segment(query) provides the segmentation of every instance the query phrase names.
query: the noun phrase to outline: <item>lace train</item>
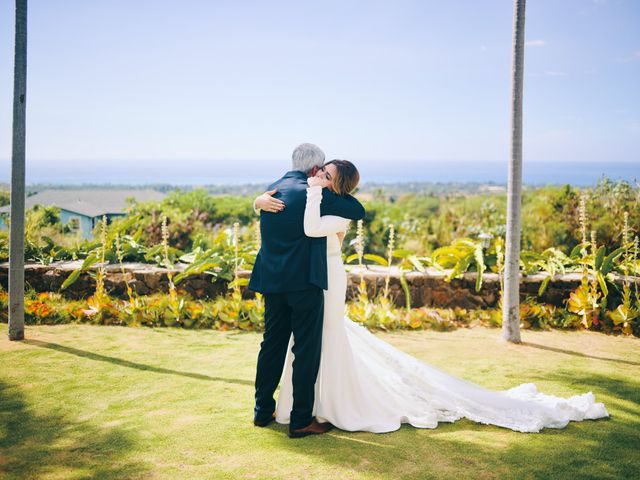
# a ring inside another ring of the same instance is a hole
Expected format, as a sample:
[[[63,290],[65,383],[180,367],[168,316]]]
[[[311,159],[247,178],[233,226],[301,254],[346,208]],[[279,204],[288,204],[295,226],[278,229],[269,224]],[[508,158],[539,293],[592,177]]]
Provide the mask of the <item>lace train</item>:
[[[326,329],[323,341],[323,355],[316,390],[315,415],[321,420],[329,421],[343,430],[354,431],[388,432],[396,430],[405,422],[419,428],[436,428],[439,422],[453,422],[463,417],[479,423],[495,425],[521,432],[538,432],[544,428],[564,428],[569,422],[608,417],[608,412],[602,403],[596,403],[594,395],[590,392],[565,399],[540,393],[534,384],[526,383],[503,392],[493,391],[448,374],[417,359],[384,342],[361,326],[345,318],[342,329]],[[292,402],[291,393],[291,370],[292,354],[289,349],[277,410],[277,422],[287,423]]]
[[[564,428],[568,422],[607,417],[608,412],[602,403],[597,403],[591,392],[565,399],[540,393],[533,384],[527,383],[503,392],[492,391],[439,370],[391,346],[344,316],[346,287],[346,275],[340,252],[340,243],[335,233],[346,229],[347,221],[338,217],[320,217],[321,188],[312,187],[308,189],[305,213],[305,233],[308,225],[314,227],[314,236],[327,236],[327,261],[329,289],[325,293],[324,318],[320,370],[317,378],[314,413],[320,420],[325,420],[344,430],[382,433],[397,430],[404,422],[420,428],[436,428],[439,422],[453,422],[462,418],[524,432],[537,432],[544,428]],[[291,338],[283,374],[276,412],[276,420],[280,423],[289,423],[289,416],[292,406],[292,342]]]

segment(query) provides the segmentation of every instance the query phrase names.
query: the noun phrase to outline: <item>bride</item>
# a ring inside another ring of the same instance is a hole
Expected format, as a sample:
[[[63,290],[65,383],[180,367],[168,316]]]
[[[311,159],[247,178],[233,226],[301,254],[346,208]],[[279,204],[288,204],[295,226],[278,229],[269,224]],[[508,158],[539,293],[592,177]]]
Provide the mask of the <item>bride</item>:
[[[360,181],[358,171],[352,163],[344,160],[334,160],[325,164],[314,177],[310,177],[304,219],[305,235],[312,237],[327,237],[328,289],[325,294],[321,363],[316,383],[314,414],[319,422],[329,422],[342,430],[381,433],[397,430],[404,422],[419,428],[436,428],[439,422],[453,422],[462,418],[485,424],[490,424],[522,432],[537,432],[544,428],[564,428],[568,422],[607,417],[608,412],[602,403],[597,403],[591,392],[565,399],[539,393],[533,383],[527,383],[503,392],[489,390],[435,368],[391,346],[345,316],[346,274],[341,255],[341,243],[348,226],[349,220],[334,216],[320,216],[322,189],[327,187],[340,195],[352,192]],[[292,389],[293,336],[290,341],[276,409],[276,422],[288,425],[293,402]]]

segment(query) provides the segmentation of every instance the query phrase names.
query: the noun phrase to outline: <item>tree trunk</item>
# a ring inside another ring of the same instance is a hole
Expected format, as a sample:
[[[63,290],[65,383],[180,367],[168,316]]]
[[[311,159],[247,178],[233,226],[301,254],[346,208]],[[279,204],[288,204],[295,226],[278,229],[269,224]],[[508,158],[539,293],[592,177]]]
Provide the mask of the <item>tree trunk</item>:
[[[14,89],[13,114],[12,161],[10,205],[10,241],[9,272],[9,317],[8,335],[10,340],[22,340],[24,336],[24,233],[25,199],[25,128],[26,106],[27,42],[27,0],[16,0],[15,25]]]
[[[505,259],[502,337],[505,341],[520,343],[519,287],[520,281],[519,259],[520,255],[521,223],[522,158],[522,116],[524,49],[525,11],[525,0],[514,0],[513,54],[511,104],[511,123],[510,156],[508,184],[507,226]]]

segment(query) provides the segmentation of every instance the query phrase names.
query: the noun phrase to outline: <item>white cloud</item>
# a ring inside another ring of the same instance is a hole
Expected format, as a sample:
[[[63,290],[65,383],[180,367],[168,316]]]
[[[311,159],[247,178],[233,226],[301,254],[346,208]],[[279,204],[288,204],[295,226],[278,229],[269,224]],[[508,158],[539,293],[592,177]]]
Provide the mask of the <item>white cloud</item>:
[[[541,39],[536,39],[534,40],[530,40],[525,42],[525,46],[530,47],[538,47],[546,45],[546,41]]]

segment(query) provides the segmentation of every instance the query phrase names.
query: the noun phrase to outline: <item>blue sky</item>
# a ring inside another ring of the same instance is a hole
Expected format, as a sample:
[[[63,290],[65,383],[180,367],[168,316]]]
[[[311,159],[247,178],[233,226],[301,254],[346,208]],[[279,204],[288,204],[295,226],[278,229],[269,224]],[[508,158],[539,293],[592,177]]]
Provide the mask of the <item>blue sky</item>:
[[[58,164],[80,164],[88,171],[115,168],[163,169],[170,174],[188,165],[228,161],[225,168],[240,175],[259,160],[285,166],[293,147],[304,140],[319,144],[330,158],[347,158],[359,163],[384,165],[394,161],[471,162],[507,161],[508,147],[512,20],[512,0],[389,1],[219,1],[209,0],[63,1],[29,0],[28,143],[29,168],[44,172]],[[526,162],[635,162],[640,148],[640,2],[633,0],[528,0],[526,22],[524,152]],[[4,179],[9,177],[13,48],[13,0],[0,2],[0,157]]]

